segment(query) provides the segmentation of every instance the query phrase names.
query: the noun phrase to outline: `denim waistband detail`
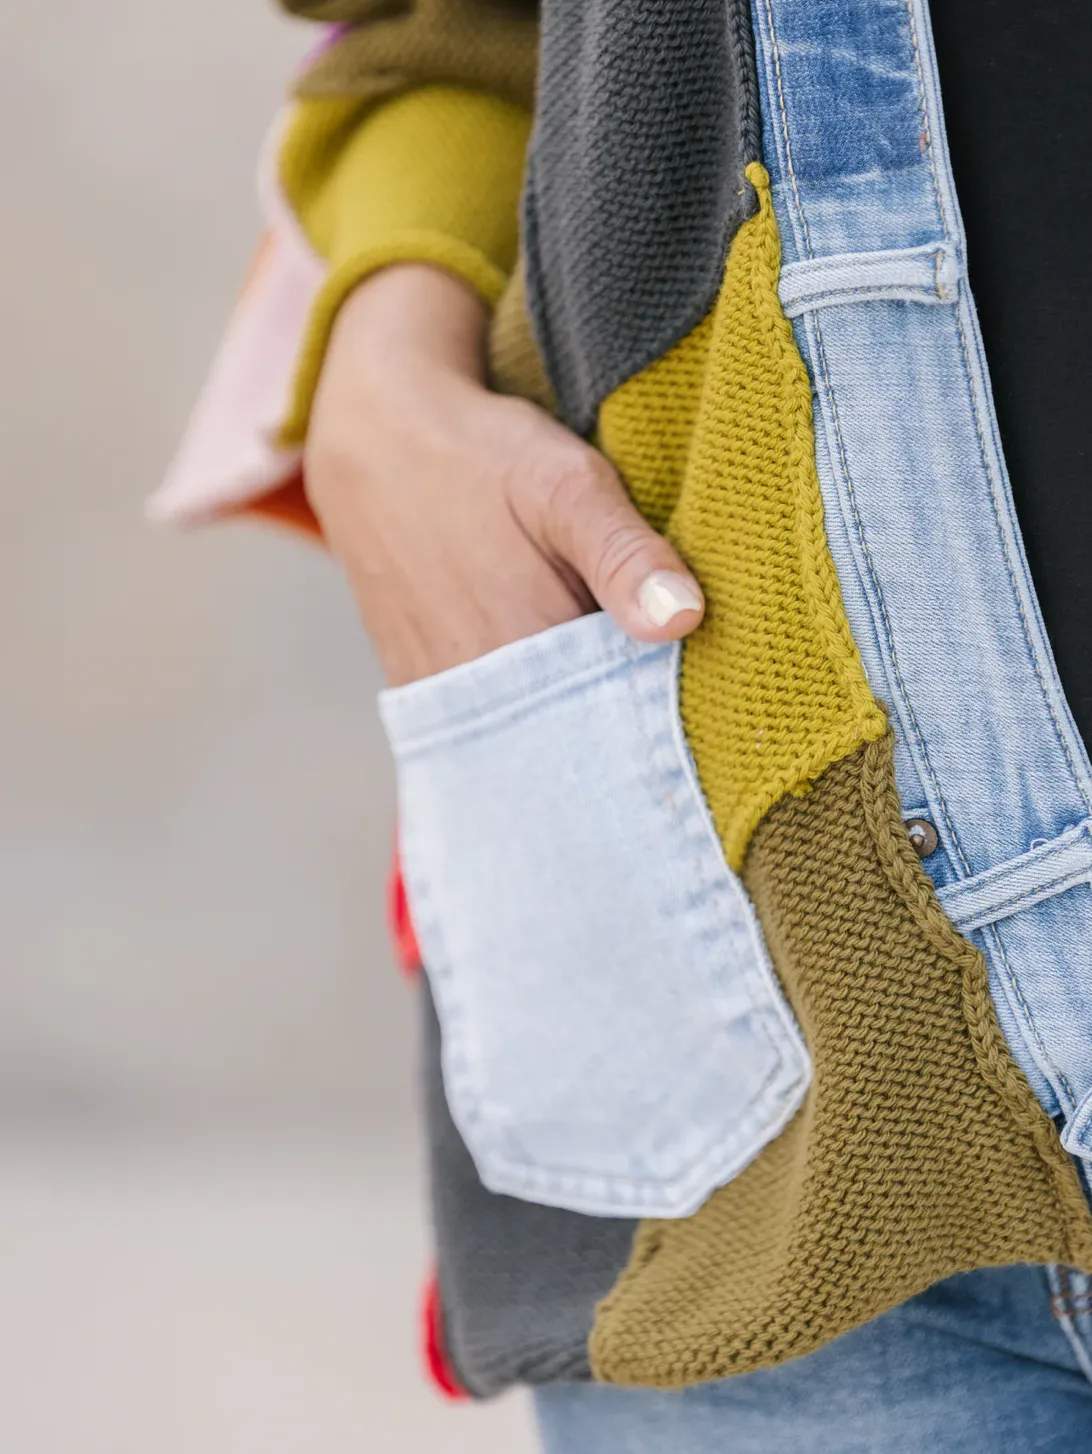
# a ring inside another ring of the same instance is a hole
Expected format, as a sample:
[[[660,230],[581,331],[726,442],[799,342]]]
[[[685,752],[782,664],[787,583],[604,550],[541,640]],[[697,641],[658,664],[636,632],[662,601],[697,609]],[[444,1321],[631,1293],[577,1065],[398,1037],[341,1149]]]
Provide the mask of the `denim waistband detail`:
[[[939,889],[938,896],[948,916],[957,928],[966,933],[993,924],[1080,885],[1092,884],[1092,819],[1088,819],[1050,842],[1037,844],[1025,854],[973,877],[955,881]]]
[[[778,290],[784,312],[790,319],[810,310],[835,304],[890,299],[929,304],[954,302],[957,298],[962,269],[956,250],[951,243],[942,240],[921,247],[819,257],[783,265]]]
[[[753,0],[765,153],[783,245],[787,306],[815,391],[816,452],[828,536],[849,618],[873,689],[889,708],[896,735],[896,769],[903,806],[935,823],[941,847],[924,862],[950,913],[987,955],[994,1001],[1009,1044],[1048,1113],[1068,1118],[1092,1091],[1092,892],[1086,824],[1092,813],[1092,770],[1063,695],[1025,559],[1001,448],[971,288],[962,281],[967,251],[947,151],[926,0]],[[930,283],[921,270],[931,255],[944,258],[944,293],[957,283],[949,306],[914,306],[930,297]]]

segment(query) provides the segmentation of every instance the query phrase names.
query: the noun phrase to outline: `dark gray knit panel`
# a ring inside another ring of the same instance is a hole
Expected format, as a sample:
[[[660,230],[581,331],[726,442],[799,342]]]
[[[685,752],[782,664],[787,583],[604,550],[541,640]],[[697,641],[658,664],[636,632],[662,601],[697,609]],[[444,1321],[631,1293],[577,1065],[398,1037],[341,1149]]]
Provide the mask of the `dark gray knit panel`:
[[[756,197],[743,175],[745,164],[759,157],[759,106],[748,0],[544,0],[538,103],[523,202],[529,300],[535,332],[565,421],[583,434],[591,430],[601,401],[620,383],[661,355],[700,321],[717,296],[729,242],[743,220],[755,210]]]
[[[426,977],[422,975],[423,1047],[431,1197],[447,1352],[464,1388],[481,1398],[496,1394],[513,1384],[590,1379],[587,1351],[595,1305],[610,1289],[628,1259],[636,1223],[612,1218],[594,1218],[530,1203],[485,1190],[450,1115],[440,1073],[440,1031]]]

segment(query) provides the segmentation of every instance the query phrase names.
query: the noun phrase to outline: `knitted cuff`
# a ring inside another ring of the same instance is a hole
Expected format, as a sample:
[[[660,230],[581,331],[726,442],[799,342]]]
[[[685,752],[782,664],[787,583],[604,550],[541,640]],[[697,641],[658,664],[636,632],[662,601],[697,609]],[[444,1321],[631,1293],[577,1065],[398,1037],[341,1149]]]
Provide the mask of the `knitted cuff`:
[[[506,275],[478,250],[450,236],[422,231],[411,231],[395,236],[343,264],[329,275],[313,306],[297,359],[288,410],[279,430],[277,442],[283,448],[301,445],[305,438],[313,402],[333,327],[342,305],[355,288],[377,270],[396,262],[432,263],[463,279],[490,308],[496,304],[506,284]]]
[[[282,145],[279,171],[283,190],[314,250],[329,264],[329,273],[313,307],[298,358],[290,406],[279,433],[283,445],[301,443],[333,324],[344,300],[370,274],[391,263],[413,261],[443,267],[472,287],[488,306],[495,305],[514,266],[518,242],[518,206],[530,117],[523,108],[489,95],[451,86],[428,86],[370,108],[352,100],[309,100],[298,103]]]

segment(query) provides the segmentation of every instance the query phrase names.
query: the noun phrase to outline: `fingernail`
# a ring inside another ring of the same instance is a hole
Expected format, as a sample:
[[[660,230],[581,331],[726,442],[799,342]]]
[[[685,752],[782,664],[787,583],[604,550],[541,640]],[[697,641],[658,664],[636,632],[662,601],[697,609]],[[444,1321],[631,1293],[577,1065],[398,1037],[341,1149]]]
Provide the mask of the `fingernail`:
[[[703,604],[701,595],[690,581],[676,572],[665,570],[652,572],[644,581],[638,590],[638,603],[644,615],[651,625],[658,628],[665,626],[680,612],[686,610],[701,611]]]

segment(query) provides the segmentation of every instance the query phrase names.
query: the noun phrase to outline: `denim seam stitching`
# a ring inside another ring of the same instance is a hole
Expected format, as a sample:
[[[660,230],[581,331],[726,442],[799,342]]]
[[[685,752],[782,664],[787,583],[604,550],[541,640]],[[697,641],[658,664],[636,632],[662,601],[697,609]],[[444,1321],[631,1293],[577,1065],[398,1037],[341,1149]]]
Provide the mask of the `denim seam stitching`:
[[[1061,853],[1067,852],[1077,846],[1088,833],[1087,825],[1082,824],[1072,829],[1063,831],[1055,841],[1038,851],[1031,862],[1039,866]],[[992,881],[1003,878],[1013,871],[1011,860],[982,872],[971,879],[959,881],[950,887],[971,891],[987,887]]]
[[[912,293],[937,302],[953,301],[943,282],[943,265],[948,244],[946,238],[931,249],[927,247],[885,250],[860,254],[842,254],[809,259],[821,269],[836,262],[843,267],[856,257],[884,257],[884,251],[918,257],[923,263],[932,260],[934,280],[932,284],[910,282],[906,280],[867,284],[851,287],[833,285],[819,286],[806,293],[789,293],[789,307],[810,299],[829,296],[833,298],[860,293]],[[789,267],[806,265],[789,263]]]
[[[851,507],[857,539],[865,561],[882,624],[882,632],[896,688],[905,711],[923,765],[934,790],[935,798],[948,833],[950,844],[964,870],[970,876],[971,870],[933,765],[900,667],[888,610],[878,575],[864,532],[848,461],[838,408],[823,342],[821,326],[816,318],[813,322],[816,339],[816,346],[835,433],[845,490]]]
[[[627,1206],[629,1211],[642,1211],[641,1189],[685,1188],[701,1180],[700,1170],[716,1160],[715,1150],[731,1149],[733,1161],[740,1162],[739,1146],[754,1140],[754,1128],[761,1127],[761,1139],[742,1159],[740,1170],[771,1140],[770,1127],[785,1121],[783,1115],[771,1116],[768,1108],[761,1105],[788,1063],[784,1049],[774,1038],[762,1012],[772,998],[778,1009],[783,1009],[773,987],[767,987],[762,1003],[755,1003],[753,973],[748,973],[748,1001],[775,1060],[750,1100],[745,1118],[735,1123],[732,1136],[723,1135],[669,1180],[663,1177],[643,1179],[514,1161],[500,1153],[491,1157],[495,1169],[508,1172],[524,1187],[559,1187],[569,1181],[585,1188],[596,1181],[607,1195],[598,1199]],[[440,952],[439,960],[428,963],[427,972],[450,1028],[450,1015],[465,1025],[467,1017],[438,917],[423,904],[414,905],[424,930],[426,921]],[[487,1099],[464,1048],[446,1062],[462,1088],[460,1112],[466,1125],[474,1128],[483,1152],[501,1147],[482,1106]],[[717,838],[710,843],[700,801],[685,815],[672,793],[665,794],[685,843],[695,838],[692,822],[696,812],[699,821],[697,834],[704,857],[716,853],[719,873],[736,883],[754,951],[764,959],[768,957],[764,944],[756,942],[747,895],[725,861]],[[668,774],[680,776],[693,795],[697,790],[682,758]],[[647,700],[655,695],[655,682],[630,681],[629,686]],[[779,1017],[791,1048],[798,1051],[798,1030],[784,1025],[783,1017]],[[677,672],[673,673],[676,685],[669,694],[669,716],[677,717]],[[676,756],[680,755],[673,721],[666,735]],[[636,657],[628,656],[613,667],[632,664]],[[407,864],[411,856],[409,840],[403,840]],[[468,1107],[463,1096],[469,1091],[474,1103]],[[657,776],[663,776],[664,768],[657,768]]]
[[[1046,883],[1023,890],[1008,899],[987,906],[977,913],[969,916],[973,920],[979,919],[982,914],[996,914],[1000,917],[1000,911],[1041,896],[1050,898],[1052,889],[1067,885],[1072,887],[1089,879],[1089,870],[1072,870]],[[946,912],[952,915],[945,904]],[[992,922],[987,918],[986,923]]]
[[[912,245],[897,245],[827,253],[808,260],[798,260],[785,266],[790,269],[820,276],[829,271],[843,271],[850,267],[859,271],[881,265],[893,266],[895,261],[909,268],[918,264],[932,263],[934,272],[938,263],[951,249],[951,239],[939,235],[935,241]],[[916,163],[897,170],[914,170]]]
[[[935,202],[942,231],[946,239],[951,233],[941,194],[937,169],[924,73],[922,63],[914,5],[914,0],[906,0],[906,5],[915,70],[918,82],[918,96],[922,129],[921,136],[929,165]]]
[[[843,474],[857,530],[857,537],[865,558],[880,612],[892,667],[920,754],[932,783],[954,849],[968,876],[970,870],[925,745],[898,663],[891,632],[889,615],[872,559],[863,535],[863,529],[848,468],[844,440],[818,319],[813,319],[817,348],[825,382]],[[791,140],[785,103],[779,50],[770,0],[764,0],[775,71],[786,158],[798,215],[810,258],[814,256],[792,156]],[[924,135],[930,149],[929,156],[941,228],[946,232],[944,215],[939,203],[927,115],[923,112]],[[917,53],[916,29],[911,12],[911,34],[916,57]],[[919,64],[918,73],[922,102],[924,105],[924,81]]]
[[[787,303],[783,302],[783,307],[789,308],[808,303],[820,298],[830,298],[833,302],[846,297],[873,294],[893,295],[897,293],[904,296],[899,301],[914,301],[905,298],[906,294],[912,293],[923,301],[942,303],[946,301],[937,286],[904,282],[893,282],[885,284],[874,284],[851,287],[829,287],[802,294],[791,294]]]
[[[990,489],[991,504],[1003,556],[1031,665],[1058,742],[1066,761],[1073,787],[1087,807],[1092,807],[1077,770],[1050,697],[1030,632],[997,502],[995,471],[986,445],[977,395],[961,311],[957,307],[956,318],[964,364],[965,379],[979,443],[980,453]],[[913,0],[906,0],[916,70],[918,75],[923,134],[926,141],[935,197],[945,235],[950,231],[940,190],[928,109],[928,99],[918,37]]]
[[[1069,1100],[1070,1111],[1076,1104],[1076,1096],[1065,1072],[1056,1064],[1045,1043],[1019,981],[1012,967],[1007,950],[996,922],[982,928],[992,941],[1003,968],[1005,977],[1017,1001],[1024,1018],[1024,1027],[1038,1049],[1044,1070],[1051,1072]]]
[[[565,697],[626,670],[641,659],[636,652],[628,651],[584,668],[571,675],[564,675],[520,693],[500,696],[486,704],[473,705],[446,716],[433,727],[410,732],[399,739],[396,733],[395,749],[399,757],[408,758],[479,735],[478,729],[493,729],[507,721],[518,720],[539,705]],[[646,659],[652,660],[657,653],[649,652]]]
[[[982,426],[979,403],[971,369],[969,353],[961,310],[956,309],[956,321],[964,363],[965,379],[979,443],[980,456],[987,477],[991,507],[1010,587],[1017,610],[1027,654],[1056,738],[1065,759],[1073,788],[1088,809],[1092,807],[1083,786],[1048,690],[1038,655],[1031,637],[1017,576],[1003,526],[997,495],[997,482]]]
[[[845,484],[855,524],[857,539],[867,566],[896,683],[923,764],[937,796],[937,803],[950,836],[950,845],[965,873],[971,877],[971,870],[954,825],[905,686],[894,647],[888,610],[866,541],[847,462],[843,434],[825,352],[819,319],[811,318]],[[940,191],[913,0],[906,0],[911,41],[918,84],[923,146],[928,161],[938,219],[946,237],[950,229]],[[810,258],[814,256],[792,156],[780,58],[770,0],[764,2],[776,79],[786,161],[798,216]],[[1023,1012],[1026,1027],[1038,1047],[1046,1065],[1051,1067],[1072,1100],[1073,1090],[1046,1051],[996,926],[986,930],[996,947],[1007,980]],[[971,405],[993,503],[993,478],[984,450],[976,401],[972,396]],[[958,306],[956,317],[964,352],[965,387],[970,388],[970,369]],[[1006,567],[1011,574],[1011,562],[1002,536]],[[1023,622],[1022,601],[1016,598]],[[1052,706],[1047,698],[1048,712],[1054,717]],[[1033,666],[1038,675],[1038,663],[1033,660]]]
[[[979,444],[980,457],[986,476],[992,509],[1011,589],[1015,600],[1030,661],[1072,777],[1075,769],[1067,747],[1062,737],[1029,637],[1027,624],[999,514],[996,498],[996,484],[984,438],[977,394],[974,384],[963,322],[961,305],[956,305],[955,318],[964,364],[964,379]],[[918,79],[923,132],[933,185],[934,196],[942,228],[947,237],[950,231],[940,187],[929,113],[929,104],[913,0],[906,0],[915,67]],[[1012,966],[997,925],[992,923],[987,931],[998,953],[1006,979],[1023,1013],[1026,1028],[1040,1052],[1044,1066],[1051,1068],[1070,1100],[1074,1100],[1072,1087],[1047,1050]],[[1074,785],[1088,807],[1087,798],[1074,778]],[[970,869],[960,849],[960,858],[965,868]]]
[[[1046,1269],[1048,1286],[1052,1294],[1050,1302],[1051,1311],[1070,1347],[1080,1370],[1088,1382],[1092,1383],[1092,1357],[1086,1344],[1076,1325],[1069,1269],[1060,1264],[1049,1264]]]
[[[771,0],[764,0],[771,49],[775,72],[778,102],[782,125],[782,137],[785,147],[786,163],[791,182],[808,257],[815,259],[807,220],[803,207],[793,160],[791,138],[784,96],[779,44],[774,23]]]
[[[915,72],[918,83],[918,101],[924,151],[928,162],[938,220],[943,234],[947,239],[950,230],[940,190],[926,88],[913,0],[905,0]],[[957,834],[936,774],[928,754],[920,728],[901,677],[890,634],[890,625],[885,602],[881,600],[885,629],[892,654],[892,662],[899,679],[899,688],[913,723],[915,736],[926,765],[929,776],[939,797],[940,805],[961,865],[970,876],[970,867]],[[868,552],[859,526],[859,538],[867,557]],[[870,569],[873,573],[875,589],[880,590],[869,556]],[[823,351],[824,371],[826,370],[825,351]],[[854,512],[856,517],[856,504],[854,495]]]

